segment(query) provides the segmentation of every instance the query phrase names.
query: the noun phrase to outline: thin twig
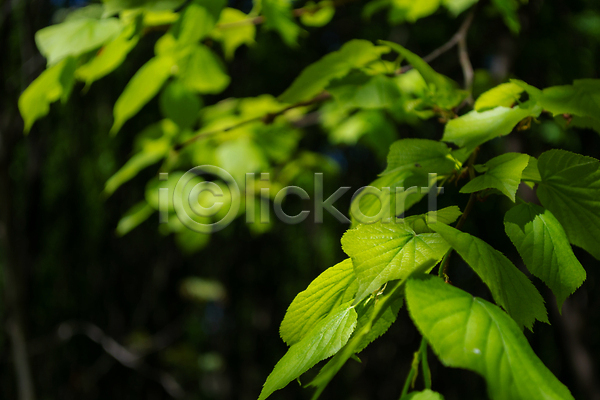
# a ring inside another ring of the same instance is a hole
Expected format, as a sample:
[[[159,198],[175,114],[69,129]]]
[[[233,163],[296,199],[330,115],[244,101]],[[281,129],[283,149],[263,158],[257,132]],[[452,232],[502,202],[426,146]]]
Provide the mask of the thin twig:
[[[264,122],[265,124],[269,124],[273,122],[277,116],[279,116],[292,109],[316,104],[331,98],[329,93],[325,91],[310,100],[293,104],[273,113],[268,113],[262,116],[249,119],[223,129],[217,129],[198,133],[185,141],[175,146],[174,150],[178,151],[187,146],[197,141],[213,135],[227,132],[233,130],[250,123],[260,121]]]
[[[462,41],[466,41],[466,36],[469,29],[472,23],[474,17],[474,13],[475,9],[473,9],[467,16],[461,25],[456,33],[444,44],[427,55],[423,57],[423,60],[428,63],[429,63],[451,49]],[[413,68],[411,65],[407,65],[395,71],[397,75],[407,72]],[[466,51],[466,44],[465,49]],[[462,60],[461,63],[462,66]]]

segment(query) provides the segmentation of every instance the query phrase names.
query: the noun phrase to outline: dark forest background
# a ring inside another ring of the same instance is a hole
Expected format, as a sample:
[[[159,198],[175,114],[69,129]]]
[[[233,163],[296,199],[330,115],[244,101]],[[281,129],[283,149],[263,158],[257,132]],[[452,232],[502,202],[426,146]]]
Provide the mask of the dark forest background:
[[[120,217],[143,196],[146,182],[157,174],[156,168],[147,169],[107,199],[101,194],[106,180],[130,158],[134,135],[158,117],[155,99],[117,137],[109,137],[113,104],[134,72],[152,55],[155,38],[149,35],[133,50],[124,65],[83,94],[79,84],[66,104],[53,104],[50,115],[38,122],[26,137],[16,103],[22,90],[44,69],[45,60],[35,48],[34,31],[49,25],[64,8],[85,5],[80,1],[4,0],[0,5],[0,239],[0,399],[17,399],[17,372],[28,360],[37,399],[256,399],[266,377],[287,348],[278,335],[278,326],[292,298],[323,270],[345,258],[338,241],[348,226],[326,216],[324,225],[306,221],[298,225],[273,224],[266,233],[252,232],[240,219],[210,239],[208,247],[191,254],[180,250],[172,235],[162,235],[155,215],[123,238],[114,233]],[[520,8],[521,33],[515,36],[482,1],[468,35],[469,52],[475,71],[475,95],[514,76],[540,88],[571,83],[574,78],[600,78],[600,3],[595,1],[531,1]],[[414,24],[389,25],[384,13],[375,14],[370,22],[360,17],[364,2],[358,1],[339,6],[333,20],[323,28],[310,28],[297,49],[288,48],[275,33],[259,29],[256,46],[240,48],[227,68],[233,82],[222,95],[204,98],[207,105],[224,98],[281,94],[304,67],[353,38],[394,40],[423,56],[447,41],[457,30],[464,15],[455,19],[441,11]],[[534,280],[546,300],[552,325],[537,324],[528,338],[537,354],[578,399],[600,399],[600,265],[585,252],[574,249],[587,271],[587,281],[565,304],[560,316],[551,293],[539,280]],[[327,399],[397,399],[420,339],[404,308],[392,328],[361,355],[362,363],[350,361],[322,395]],[[326,175],[326,196],[340,186],[367,186],[385,167],[385,159],[360,140],[356,146],[332,145],[316,124],[305,127],[301,146],[331,157],[338,173]],[[542,120],[526,132],[491,142],[482,149],[481,160],[508,151],[525,151],[534,156],[555,146],[600,159],[600,135],[590,130],[566,130]],[[505,235],[502,222],[508,199],[493,196],[476,206],[464,229],[488,241],[516,262],[518,254]],[[434,388],[450,399],[485,399],[485,381],[471,372],[443,368],[430,353]],[[431,119],[416,127],[397,126],[395,138],[420,137],[440,138],[444,126]],[[452,269],[461,286],[485,297],[477,278],[454,256]],[[433,61],[435,69],[461,82],[461,68],[454,50]],[[293,383],[272,398],[308,399],[311,393]],[[439,204],[466,204],[468,197],[448,187]],[[229,6],[249,11],[251,2],[230,0]],[[335,204],[343,213],[349,209],[349,194]],[[14,356],[16,348],[26,351],[27,360]]]

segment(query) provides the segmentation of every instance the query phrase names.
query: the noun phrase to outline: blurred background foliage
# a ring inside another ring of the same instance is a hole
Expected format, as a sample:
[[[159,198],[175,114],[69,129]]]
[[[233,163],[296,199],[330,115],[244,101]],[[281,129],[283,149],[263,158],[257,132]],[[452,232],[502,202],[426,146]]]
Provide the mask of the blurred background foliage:
[[[52,105],[50,114],[37,122],[26,137],[16,103],[21,92],[43,71],[46,62],[35,47],[35,31],[63,20],[69,11],[89,4],[84,0],[5,0],[0,15],[0,74],[3,86],[0,101],[0,269],[0,317],[0,394],[7,399],[19,398],[17,385],[24,368],[13,349],[22,347],[27,353],[36,399],[256,399],[265,378],[286,349],[278,334],[278,325],[293,297],[323,270],[345,258],[338,241],[348,226],[326,214],[324,224],[314,224],[311,217],[297,225],[283,225],[271,214],[271,224],[246,224],[241,217],[221,232],[208,236],[183,229],[174,222],[163,226],[144,202],[158,187],[158,165],[143,169],[120,188],[113,177],[143,143],[137,134],[161,119],[179,93],[176,84],[168,88],[170,98],[156,97],[111,138],[112,107],[134,73],[154,54],[155,43],[164,31],[148,32],[116,71],[88,87],[77,82],[69,101]],[[313,185],[312,171],[325,173],[325,197],[342,185],[357,189],[373,181],[384,168],[388,145],[399,138],[440,138],[444,127],[436,119],[422,120],[379,110],[344,111],[331,101],[316,111],[308,110],[290,130],[286,122],[251,125],[262,132],[254,150],[233,132],[216,145],[206,141],[187,152],[189,167],[211,159],[235,175],[251,170],[277,174],[280,186],[292,183],[308,189]],[[402,1],[340,2],[330,22],[322,26],[302,16],[297,47],[268,27],[257,26],[255,39],[235,50],[222,49],[231,82],[223,92],[180,102],[181,106],[198,107],[204,127],[235,108],[241,121],[245,115],[259,116],[271,111],[270,102],[287,88],[302,69],[352,39],[395,41],[423,56],[450,40],[465,17],[443,7],[422,18],[402,11]],[[513,77],[538,87],[566,84],[581,78],[597,78],[600,55],[600,1],[531,1],[519,7],[513,20],[499,13],[494,1],[480,1],[466,40],[474,69],[473,96]],[[577,398],[600,399],[599,383],[593,378],[600,374],[600,305],[598,262],[584,252],[574,249],[588,273],[586,282],[564,305],[562,316],[551,306],[550,326],[538,324],[529,338],[536,353]],[[361,353],[362,363],[349,362],[324,394],[325,399],[397,399],[420,338],[403,308],[391,330]],[[481,161],[510,150],[536,155],[555,146],[600,159],[600,136],[590,129],[571,129],[546,117],[533,122],[530,129],[482,146]],[[508,199],[492,196],[476,206],[464,229],[491,243],[515,261],[519,256],[503,232],[502,219]],[[484,380],[470,372],[444,369],[431,357],[434,388],[450,399],[486,399]],[[454,48],[431,62],[435,70],[461,82],[464,77]],[[474,274],[454,256],[453,281],[487,299]],[[439,199],[439,205],[466,204],[467,198],[450,185]],[[301,400],[311,393],[291,384],[275,397]],[[309,204],[291,196],[285,207],[291,215]],[[253,2],[230,0],[226,6],[249,13]],[[334,204],[347,215],[350,193]],[[538,285],[549,306],[554,304],[551,292]],[[133,209],[140,220],[123,220]],[[413,212],[425,211],[421,204]]]

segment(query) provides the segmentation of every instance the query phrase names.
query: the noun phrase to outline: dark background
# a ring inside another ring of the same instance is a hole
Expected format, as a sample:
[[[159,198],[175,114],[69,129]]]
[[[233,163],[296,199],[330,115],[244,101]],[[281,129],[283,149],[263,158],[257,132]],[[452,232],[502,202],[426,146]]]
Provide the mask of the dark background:
[[[348,227],[327,216],[323,225],[306,222],[292,226],[277,223],[263,235],[252,234],[240,219],[212,238],[208,247],[192,255],[183,255],[171,237],[160,234],[156,216],[120,239],[113,233],[121,216],[142,198],[146,182],[156,174],[156,168],[148,168],[106,200],[101,194],[105,182],[130,157],[134,135],[157,118],[156,101],[143,109],[116,138],[109,137],[113,104],[131,76],[152,54],[155,36],[146,36],[118,70],[83,94],[79,83],[66,105],[54,104],[49,116],[37,122],[28,137],[22,134],[23,124],[16,106],[19,94],[44,69],[45,61],[36,49],[33,38],[35,31],[50,24],[57,9],[83,5],[68,1],[4,0],[0,14],[0,74],[2,85],[0,100],[0,260],[0,320],[0,398],[18,399],[13,349],[20,346],[15,338],[23,338],[38,399],[256,399],[268,374],[287,348],[278,336],[278,326],[292,298],[322,271],[345,258],[338,241]],[[538,87],[571,83],[576,78],[599,78],[600,4],[592,1],[531,1],[519,9],[522,32],[514,36],[484,0],[479,6],[468,36],[469,53],[476,72],[475,95],[513,76]],[[361,18],[362,1],[340,6],[332,22],[321,28],[309,28],[298,49],[287,48],[276,34],[259,28],[255,47],[239,49],[228,67],[233,82],[222,95],[204,98],[206,105],[227,97],[242,97],[281,93],[304,67],[353,38],[394,40],[422,56],[449,40],[465,16],[454,19],[442,10],[412,25],[389,26],[384,13],[376,14],[370,22]],[[538,279],[534,280],[547,302],[552,326],[537,323],[528,337],[536,353],[578,399],[600,399],[600,322],[599,263],[586,253],[575,249],[588,274],[586,282],[565,304],[560,316],[551,293]],[[361,353],[362,365],[350,360],[324,393],[323,399],[398,399],[420,337],[403,308],[391,330]],[[535,156],[555,146],[600,159],[600,136],[589,130],[563,130],[544,116],[529,129],[484,145],[479,161],[507,151],[523,151]],[[327,178],[328,194],[339,186],[359,187],[370,183],[386,164],[362,143],[350,147],[330,145],[318,125],[306,127],[301,145],[334,158],[340,164],[340,174]],[[518,255],[504,234],[502,219],[510,201],[495,195],[475,207],[464,229],[491,243],[518,264]],[[472,372],[443,368],[430,353],[434,389],[449,399],[486,399],[485,381]],[[219,301],[197,301],[182,293],[181,283],[190,276],[220,281],[227,294]],[[489,299],[486,289],[456,254],[450,264],[454,284]],[[397,137],[441,137],[443,126],[432,119],[415,127],[397,126]],[[431,63],[436,70],[462,82],[461,69],[454,49]],[[439,201],[441,206],[457,204],[463,209],[468,198],[450,185]],[[308,399],[311,393],[293,383],[272,398]],[[249,11],[248,1],[230,1],[229,6]],[[350,203],[348,194],[335,204],[345,213]]]

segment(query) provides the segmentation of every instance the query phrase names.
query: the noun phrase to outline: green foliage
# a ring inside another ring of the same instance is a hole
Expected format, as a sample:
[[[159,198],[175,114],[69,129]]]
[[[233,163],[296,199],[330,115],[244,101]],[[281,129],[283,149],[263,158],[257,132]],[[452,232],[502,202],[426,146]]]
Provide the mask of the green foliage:
[[[289,345],[293,345],[302,339],[326,316],[336,307],[353,299],[357,289],[356,278],[353,272],[353,267],[351,259],[347,259],[328,269],[313,281],[305,291],[299,293],[289,307],[281,324],[280,333],[283,340]]]
[[[543,299],[535,287],[527,277],[514,266],[511,261],[484,241],[469,234],[440,223],[430,225],[469,265],[489,288],[496,302],[503,307],[520,326],[524,326],[531,330],[536,319],[544,322],[548,322]]]
[[[526,118],[536,117],[540,114],[541,110],[540,106],[529,104],[523,104],[517,107],[511,108],[500,106],[490,110],[479,112],[474,110],[458,118],[451,120],[446,124],[444,132],[443,140],[465,148],[470,152],[480,145],[499,136],[504,136],[510,134],[518,123]]]
[[[318,362],[335,354],[345,345],[356,326],[357,318],[356,310],[350,306],[351,301],[336,308],[318,324],[301,340],[292,346],[277,364],[267,379],[258,400],[264,400],[274,391],[282,388],[308,370]]]
[[[97,49],[117,36],[123,28],[120,20],[115,18],[101,19],[82,18],[68,21],[42,29],[36,33],[36,43],[40,51],[47,59],[49,66],[53,65],[65,58],[71,56],[75,57],[83,54],[89,51]]]
[[[294,103],[307,100],[321,92],[334,78],[341,78],[348,74],[352,69],[359,68],[379,59],[381,55],[389,51],[386,47],[380,46],[375,46],[370,42],[363,40],[353,40],[343,45],[340,50],[331,53],[304,69],[300,75],[296,78],[292,84],[278,99],[284,103]]]
[[[45,70],[23,93],[19,99],[18,107],[25,123],[24,128],[25,132],[29,132],[34,122],[38,119],[48,114],[50,108],[50,104],[60,99],[65,103],[70,93],[74,83],[75,60],[72,58],[67,58],[62,61]]]
[[[508,197],[514,202],[517,190],[522,178],[522,173],[529,162],[529,156],[525,154],[513,153],[507,153],[489,160],[479,171],[485,173],[473,179],[460,189],[462,193],[471,193],[481,191],[487,189],[496,189],[500,191]]]
[[[530,272],[544,281],[552,290],[555,294],[559,310],[567,296],[574,292],[585,280],[586,274],[582,266],[574,255],[562,226],[550,211],[534,204],[520,204],[507,212],[505,216],[505,230],[517,248],[527,267]]]
[[[596,159],[560,150],[551,150],[539,156],[538,165],[541,177],[541,182],[538,187],[537,194],[542,204],[553,213],[563,226],[571,243],[581,247],[600,260],[600,248],[596,245],[600,239],[600,162]]]
[[[539,359],[531,349],[525,337],[515,322],[498,307],[482,299],[473,296],[434,277],[423,276],[409,280],[406,287],[406,298],[411,317],[421,332],[425,336],[440,359],[447,366],[469,369],[478,373],[486,379],[490,399],[573,399],[568,389],[558,381]]]
[[[355,303],[359,302],[369,294],[377,290],[384,284],[391,280],[406,278],[415,270],[425,265],[431,268],[440,260],[449,249],[449,244],[436,233],[424,233],[418,234],[407,224],[376,223],[371,225],[361,225],[346,232],[342,239],[342,246],[344,250],[351,258],[359,285]]]
[[[267,232],[274,224],[263,220],[262,207],[283,204],[278,190],[290,185],[313,184],[313,172],[333,173],[343,168],[310,143],[305,127],[315,125],[327,146],[362,144],[388,165],[378,177],[352,200],[350,211],[353,224],[340,240],[347,259],[324,271],[293,299],[280,326],[280,335],[289,348],[268,377],[258,400],[263,400],[331,356],[310,383],[316,399],[347,361],[388,330],[406,300],[411,318],[424,337],[408,378],[422,366],[426,390],[408,393],[410,378],[401,399],[426,400],[444,399],[432,390],[426,363],[428,342],[444,365],[472,370],[485,377],[491,399],[572,399],[569,392],[536,357],[522,332],[523,326],[533,331],[534,321],[548,322],[544,300],[530,279],[490,243],[461,230],[477,201],[499,194],[513,201],[504,218],[505,231],[531,274],[541,279],[554,293],[559,308],[587,277],[571,247],[571,243],[600,258],[600,162],[596,159],[558,149],[543,152],[537,159],[526,153],[489,154],[497,149],[487,142],[527,128],[550,115],[557,118],[542,122],[563,130],[569,124],[599,128],[600,82],[593,79],[574,80],[573,84],[539,89],[517,79],[496,86],[485,84],[473,105],[464,48],[466,31],[451,39],[450,45],[459,44],[466,91],[456,81],[432,68],[423,58],[395,42],[352,39],[305,68],[277,99],[271,94],[247,94],[238,99],[227,70],[239,54],[238,48],[262,40],[259,29],[274,30],[292,53],[304,31],[296,21],[317,30],[337,16],[334,2],[307,3],[294,11],[289,0],[258,0],[248,14],[218,1],[190,1],[106,0],[103,4],[80,10],[60,23],[39,31],[35,40],[49,67],[22,93],[18,104],[27,133],[35,121],[49,113],[51,102],[67,100],[77,79],[88,86],[117,69],[138,44],[148,40],[148,32],[158,32],[153,55],[135,72],[114,104],[112,133],[145,119],[135,116],[148,104],[156,100],[160,114],[134,137],[131,158],[106,181],[104,194],[108,196],[148,167],[169,175],[150,179],[142,201],[135,202],[118,223],[116,234],[125,235],[158,211],[163,234],[174,234],[176,245],[188,255],[208,246],[212,227],[195,233],[178,216],[182,209],[192,222],[207,225],[225,218],[226,212],[204,213],[218,196],[223,204],[242,204],[231,219],[244,215],[252,236]],[[456,17],[474,5],[477,0],[377,0],[362,8],[365,16],[387,7],[390,22],[414,22],[444,8]],[[498,307],[451,286],[451,253],[456,252],[487,286]],[[463,214],[457,205],[411,215],[407,213],[427,196],[431,207],[437,183],[457,185],[456,193],[471,193]],[[188,280],[181,291],[197,301],[220,301],[225,297],[223,286],[200,280]],[[179,186],[189,167],[197,165],[222,167],[246,193],[237,197],[224,177],[193,178]],[[494,0],[486,7],[501,16],[513,34],[520,30],[517,0]],[[542,207],[519,199],[521,182],[534,189]],[[177,205],[208,185],[222,194],[198,193],[195,204]],[[247,173],[264,173],[270,178],[247,179]],[[425,276],[439,264],[438,275],[446,280]],[[475,164],[478,154],[487,154],[483,164]]]

